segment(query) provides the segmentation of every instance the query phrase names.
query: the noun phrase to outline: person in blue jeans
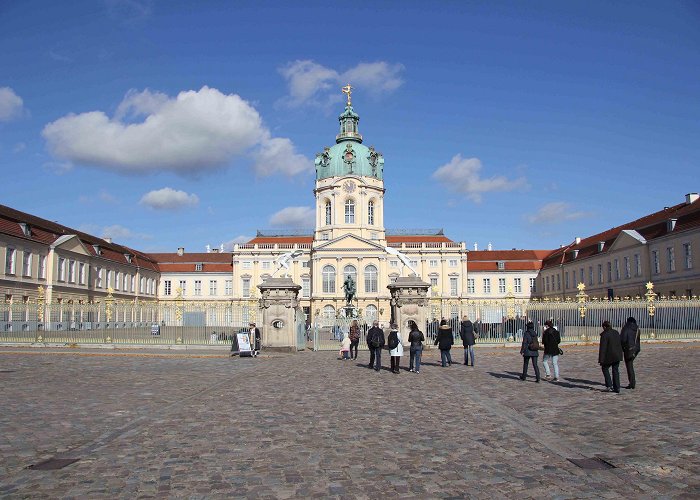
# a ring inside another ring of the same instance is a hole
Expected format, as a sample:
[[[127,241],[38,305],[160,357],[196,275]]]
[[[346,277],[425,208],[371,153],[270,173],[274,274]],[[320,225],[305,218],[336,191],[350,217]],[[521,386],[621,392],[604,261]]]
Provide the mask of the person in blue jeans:
[[[410,331],[408,336],[408,340],[410,344],[410,355],[409,372],[420,373],[420,366],[423,347],[423,343],[425,340],[424,334],[419,330],[417,325],[412,319],[409,323]]]
[[[375,326],[368,332],[368,341],[375,363],[374,367],[375,371],[380,372],[381,368],[381,353],[385,345],[385,338],[383,330],[378,327],[378,322],[375,322]]]
[[[464,349],[464,364],[469,366],[469,358],[471,358],[471,366],[474,366],[474,352],[475,338],[474,325],[465,314],[460,326],[460,336],[462,340]]]
[[[443,318],[440,323],[437,336],[434,343],[439,347],[441,355],[441,363],[442,367],[451,366],[452,363],[450,351],[454,341],[452,329],[447,320]]]

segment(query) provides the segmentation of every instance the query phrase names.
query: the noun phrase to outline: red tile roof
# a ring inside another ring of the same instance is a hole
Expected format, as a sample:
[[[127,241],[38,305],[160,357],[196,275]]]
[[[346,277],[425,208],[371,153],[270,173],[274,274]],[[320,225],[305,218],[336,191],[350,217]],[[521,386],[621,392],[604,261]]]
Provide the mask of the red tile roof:
[[[184,252],[182,256],[177,253],[152,253],[146,254],[152,259],[160,264],[167,263],[225,263],[232,264],[232,256],[231,252],[189,253]]]
[[[414,236],[410,235],[391,235],[386,237],[387,243],[416,243],[443,242],[450,243],[454,241],[443,235],[418,235]]]
[[[204,263],[201,271],[196,271],[196,263],[163,263],[159,263],[159,268],[161,272],[195,272],[199,273],[216,272],[226,272],[230,273],[232,270],[232,263]]]
[[[549,250],[478,250],[473,250],[468,252],[468,260],[470,263],[476,261],[492,261],[496,262],[501,261],[513,261],[536,260],[542,260],[548,256],[553,252]]]
[[[671,219],[677,219],[674,233],[680,232],[695,228],[700,226],[700,199],[689,204],[683,203],[658,211],[635,220],[582,239],[578,244],[574,242],[554,251],[549,257],[544,260],[543,268],[554,267],[574,260],[573,250],[578,250],[577,260],[607,252],[612,244],[623,230],[635,230],[648,241],[669,234],[667,222]],[[599,241],[604,243],[602,252],[598,250]]]
[[[132,265],[158,272],[158,264],[143,253],[125,246],[114,243],[110,243],[103,239],[74,229],[0,204],[0,233],[2,233],[48,245],[52,244],[60,237],[66,235],[77,235],[92,256],[98,255],[92,245],[99,245],[101,252],[100,257],[125,265]],[[30,227],[30,235],[26,237],[19,223],[27,223]],[[132,262],[128,262],[126,255],[133,255]]]

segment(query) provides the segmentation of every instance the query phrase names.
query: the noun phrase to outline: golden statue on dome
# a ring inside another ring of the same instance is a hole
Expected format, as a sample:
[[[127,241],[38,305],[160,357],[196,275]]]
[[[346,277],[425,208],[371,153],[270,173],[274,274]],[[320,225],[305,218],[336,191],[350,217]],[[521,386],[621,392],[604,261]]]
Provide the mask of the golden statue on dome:
[[[347,86],[342,87],[341,91],[345,94],[347,94],[347,106],[351,106],[351,95],[353,88],[350,84],[345,85]]]

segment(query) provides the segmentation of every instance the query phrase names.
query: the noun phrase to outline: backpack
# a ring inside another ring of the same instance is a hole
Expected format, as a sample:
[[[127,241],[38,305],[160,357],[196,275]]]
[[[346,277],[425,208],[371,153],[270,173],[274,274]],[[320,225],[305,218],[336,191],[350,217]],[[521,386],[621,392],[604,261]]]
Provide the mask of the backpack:
[[[528,349],[532,351],[536,351],[541,349],[537,336],[533,336],[532,340],[528,346]]]
[[[372,348],[380,348],[381,346],[381,342],[378,334],[376,332],[372,337],[370,343]]]
[[[400,342],[398,337],[398,333],[397,332],[394,336],[390,334],[391,340],[388,345],[389,349],[392,350],[397,348]]]

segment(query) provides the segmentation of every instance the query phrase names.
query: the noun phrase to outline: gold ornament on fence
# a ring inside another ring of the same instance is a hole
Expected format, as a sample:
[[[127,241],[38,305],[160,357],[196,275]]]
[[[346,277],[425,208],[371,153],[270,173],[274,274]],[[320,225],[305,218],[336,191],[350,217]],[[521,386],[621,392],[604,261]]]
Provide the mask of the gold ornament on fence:
[[[37,307],[37,318],[39,322],[44,322],[44,316],[45,294],[44,287],[40,285],[38,288]]]

